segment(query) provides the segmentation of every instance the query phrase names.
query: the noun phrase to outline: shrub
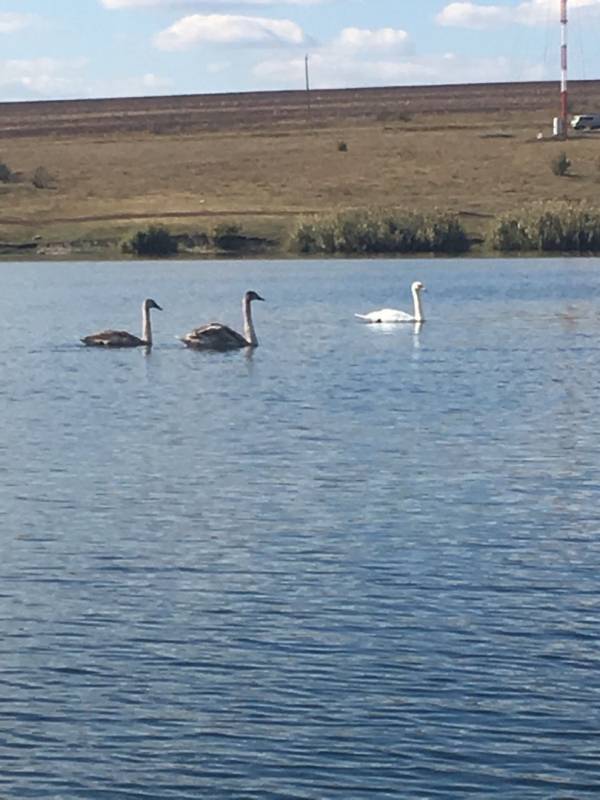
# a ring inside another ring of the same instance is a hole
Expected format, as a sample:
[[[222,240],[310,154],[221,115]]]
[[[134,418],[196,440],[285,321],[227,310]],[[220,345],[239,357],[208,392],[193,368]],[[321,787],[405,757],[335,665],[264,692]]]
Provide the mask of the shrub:
[[[11,169],[4,162],[0,162],[0,182],[4,183],[8,183],[15,180],[15,176]]]
[[[129,246],[133,252],[137,255],[164,256],[173,255],[178,252],[178,244],[177,240],[165,227],[159,226],[151,226],[145,231],[138,231],[129,242]]]
[[[571,165],[571,162],[564,151],[560,151],[562,152],[552,160],[551,165],[552,171],[555,175],[559,176],[563,176],[567,174],[569,169]]]
[[[194,233],[188,233],[186,232],[174,235],[174,237],[177,242],[179,247],[185,248],[191,250],[200,247],[206,247],[209,243],[209,236],[203,232],[199,231]]]
[[[300,253],[357,254],[432,252],[447,253],[463,252],[469,249],[469,242],[465,230],[454,215],[437,212],[426,214],[383,209],[346,211],[300,222],[292,234],[291,247]]]
[[[225,250],[234,250],[239,248],[244,239],[244,237],[239,226],[233,223],[220,223],[215,228],[213,234],[213,243],[219,248]]]
[[[43,166],[39,166],[34,172],[32,178],[32,184],[39,189],[46,189],[53,188],[54,184],[53,178]]]
[[[504,251],[526,250],[554,252],[600,252],[600,209],[590,207],[584,204],[572,204],[565,202],[535,204],[513,213],[502,215],[496,222],[491,234],[492,247]]]
[[[532,249],[531,243],[521,220],[514,218],[509,215],[503,215],[496,221],[491,233],[491,243],[494,248],[505,252],[518,251],[522,251]]]
[[[337,145],[337,147],[338,151],[343,152],[347,152],[348,150],[348,146],[346,142],[344,141],[339,141]]]

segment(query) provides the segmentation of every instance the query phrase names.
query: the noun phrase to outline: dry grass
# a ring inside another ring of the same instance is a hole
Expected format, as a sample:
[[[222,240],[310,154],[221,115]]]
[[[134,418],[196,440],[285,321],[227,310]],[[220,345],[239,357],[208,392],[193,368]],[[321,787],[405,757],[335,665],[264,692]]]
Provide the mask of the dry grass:
[[[493,216],[531,201],[559,198],[597,202],[600,185],[600,136],[588,135],[564,142],[536,141],[538,130],[548,131],[552,110],[448,112],[431,115],[418,114],[394,122],[392,112],[351,115],[334,114],[317,125],[298,116],[283,120],[269,115],[247,127],[221,120],[221,129],[157,133],[127,128],[102,133],[83,126],[77,136],[28,129],[25,112],[31,115],[31,104],[22,105],[23,124],[17,133],[2,131],[0,158],[23,177],[19,183],[0,184],[0,240],[17,242],[39,235],[45,240],[106,239],[114,243],[151,222],[164,222],[174,231],[209,231],[221,220],[237,221],[249,233],[283,237],[298,215],[356,207],[389,205],[418,210],[438,209],[459,212],[470,232],[480,236]],[[29,181],[36,167],[42,166],[55,178],[56,189],[36,189]],[[572,162],[571,177],[556,177],[549,163],[563,149]],[[12,107],[10,120],[17,120],[19,107]],[[347,152],[338,150],[340,140],[347,143]]]

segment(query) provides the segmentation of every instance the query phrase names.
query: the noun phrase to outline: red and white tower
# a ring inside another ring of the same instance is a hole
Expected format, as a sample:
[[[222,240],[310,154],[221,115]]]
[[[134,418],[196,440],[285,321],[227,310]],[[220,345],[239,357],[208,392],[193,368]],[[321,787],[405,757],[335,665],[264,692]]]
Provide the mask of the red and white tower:
[[[567,11],[567,0],[560,0],[561,6],[561,81],[560,104],[560,117],[561,121],[562,135],[566,136],[567,129],[568,107],[567,76],[567,26],[568,22]]]

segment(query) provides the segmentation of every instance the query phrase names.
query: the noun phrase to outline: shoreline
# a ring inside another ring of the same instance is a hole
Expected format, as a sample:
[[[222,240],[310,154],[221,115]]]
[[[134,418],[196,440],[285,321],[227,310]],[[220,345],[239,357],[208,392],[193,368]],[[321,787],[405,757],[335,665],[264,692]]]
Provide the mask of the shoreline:
[[[3,106],[0,194],[0,261],[134,260],[120,248],[147,226],[164,226],[179,241],[178,259],[303,258],[287,248],[296,222],[353,210],[386,208],[426,215],[442,210],[458,218],[472,248],[462,257],[503,258],[517,255],[553,257],[559,253],[519,251],[520,241],[510,253],[491,250],[490,232],[496,221],[534,202],[548,203],[558,198],[590,208],[596,206],[600,173],[597,134],[572,135],[565,142],[552,139],[553,88],[551,83],[408,87],[315,92],[311,118],[306,116],[304,93],[266,93],[255,96],[197,96],[11,104]],[[574,113],[600,102],[600,80],[573,85]],[[213,247],[217,231],[236,227],[238,244],[223,250]],[[367,254],[368,258],[428,258],[431,253]],[[568,174],[556,175],[552,164],[565,153]],[[321,252],[317,258],[338,258]]]
[[[600,257],[600,252],[558,251],[516,251],[506,252],[475,248],[463,253],[424,252],[412,253],[372,253],[308,254],[294,253],[284,250],[274,250],[267,252],[232,252],[217,251],[207,252],[181,252],[175,255],[165,256],[137,256],[113,250],[76,250],[36,254],[22,248],[11,251],[0,251],[0,263],[33,263],[96,262],[144,263],[149,262],[231,261],[339,261],[370,260],[374,261],[389,260],[401,261],[438,260],[475,260],[490,261],[520,259],[591,259]]]

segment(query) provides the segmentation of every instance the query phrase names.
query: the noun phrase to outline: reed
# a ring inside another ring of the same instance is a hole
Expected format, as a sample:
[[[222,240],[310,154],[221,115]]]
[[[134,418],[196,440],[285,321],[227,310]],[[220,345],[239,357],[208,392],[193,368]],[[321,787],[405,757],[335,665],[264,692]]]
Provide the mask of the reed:
[[[523,208],[518,211],[500,215],[495,222],[491,231],[490,240],[492,247],[501,251],[586,252],[600,252],[600,210],[583,203],[558,202],[537,203]]]
[[[341,254],[345,255],[407,253],[460,253],[469,250],[469,239],[463,227],[455,215],[442,212],[418,213],[392,209],[365,209],[344,211],[333,214],[327,214],[300,221],[291,235],[291,249],[303,254]]]

